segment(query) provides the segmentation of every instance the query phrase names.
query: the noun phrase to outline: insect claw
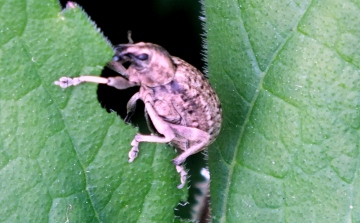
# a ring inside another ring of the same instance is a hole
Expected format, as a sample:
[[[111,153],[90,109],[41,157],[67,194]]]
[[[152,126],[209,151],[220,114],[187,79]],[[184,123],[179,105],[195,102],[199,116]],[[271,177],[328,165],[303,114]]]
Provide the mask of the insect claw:
[[[182,189],[184,187],[185,183],[185,182],[180,184],[176,187],[179,189]]]
[[[61,77],[59,80],[54,82],[54,84],[59,86],[64,89],[71,86],[79,84],[81,82],[77,79],[79,78],[74,78],[74,79],[67,77]]]
[[[187,177],[187,173],[183,166],[181,165],[176,165],[176,169],[179,174],[180,174],[180,178],[181,184],[180,183],[177,187],[178,189],[182,189],[184,186],[186,182]]]

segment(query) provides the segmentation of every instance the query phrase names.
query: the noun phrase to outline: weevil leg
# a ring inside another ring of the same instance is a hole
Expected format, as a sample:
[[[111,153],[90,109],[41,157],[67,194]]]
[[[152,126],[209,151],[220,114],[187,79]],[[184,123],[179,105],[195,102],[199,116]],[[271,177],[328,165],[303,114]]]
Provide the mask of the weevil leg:
[[[150,135],[146,135],[136,134],[133,141],[131,143],[132,148],[129,153],[129,162],[131,162],[136,158],[139,151],[138,147],[140,142],[149,142],[166,143],[170,142],[175,136],[174,132],[173,131],[170,127],[169,123],[165,122],[156,112],[150,103],[145,103],[145,108],[154,125],[154,126],[159,133],[163,135],[163,136]]]
[[[127,70],[122,64],[122,63],[116,60],[118,58],[114,57],[114,60],[110,61],[106,66],[112,70],[122,75],[123,76],[128,77]]]
[[[187,157],[200,151],[204,149],[208,143],[210,138],[210,135],[206,132],[199,129],[194,128],[190,127],[182,126],[171,124],[171,127],[175,133],[176,134],[185,138],[191,141],[199,142],[197,144],[193,145],[189,148],[187,149],[172,161],[176,165],[176,169],[180,176],[181,184],[176,188],[181,189],[185,185],[187,176],[187,173],[184,167],[184,162],[187,158]]]
[[[180,183],[177,187],[178,189],[182,189],[184,186],[186,182],[187,176],[187,172],[184,167],[183,165],[176,165],[176,169],[179,174],[180,174],[180,178],[181,184]]]
[[[136,134],[131,144],[132,147],[128,154],[129,158],[128,161],[131,162],[136,158],[139,152],[139,143],[142,142],[149,142],[166,143],[170,142],[173,137],[173,133],[168,134],[164,135],[166,137],[151,135],[146,135]]]
[[[139,142],[138,142],[134,140],[131,143],[132,148],[131,149],[128,154],[128,161],[129,163],[133,162],[133,161],[138,155],[139,151],[138,146],[139,146]]]
[[[181,184],[177,187],[180,189],[185,185],[186,181],[187,173],[183,165],[183,164],[187,157],[204,149],[204,148],[208,143],[210,139],[210,135],[206,132],[196,128],[189,127],[171,124],[163,120],[156,112],[150,103],[145,103],[145,108],[155,127],[158,132],[164,136],[146,135],[137,134],[131,144],[133,146],[129,154],[129,162],[132,162],[136,157],[139,150],[138,149],[139,142],[151,142],[166,143],[171,141],[175,136],[175,134],[180,136],[188,140],[198,142],[198,143],[190,147],[177,157],[173,161],[176,166],[176,170],[180,175]]]
[[[137,140],[149,142],[153,142],[166,143],[171,141],[175,136],[175,135],[169,123],[163,120],[157,113],[153,107],[149,102],[145,102],[145,108],[147,113],[152,121],[155,128],[156,128],[157,132],[163,135],[163,138],[162,136],[148,135],[142,135],[138,134],[135,138]]]
[[[127,104],[127,114],[124,120],[126,123],[130,123],[132,115],[133,115],[136,109],[136,104],[137,100],[141,99],[140,98],[140,96],[139,92],[138,92],[134,94],[130,99]]]
[[[206,145],[209,143],[210,137],[209,133],[199,129],[191,127],[170,124],[170,126],[176,134],[180,136],[193,142],[197,142],[196,144],[192,143],[192,146],[186,150],[173,160],[174,165],[180,165],[185,161],[187,157],[200,151],[204,149],[205,149]]]
[[[54,84],[59,86],[62,88],[66,88],[71,86],[75,86],[81,83],[86,82],[91,82],[96,83],[107,84],[108,80],[106,78],[95,76],[79,76],[81,77],[76,77],[72,78],[68,77],[62,77],[57,81],[54,82]]]
[[[206,145],[209,143],[205,140],[195,145],[190,147],[190,148],[186,150],[174,159],[173,158],[173,162],[175,165],[179,165],[183,163],[189,156],[199,152],[206,148]]]
[[[110,86],[114,87],[118,89],[124,89],[135,86],[138,84],[129,81],[123,77],[119,76],[106,78],[97,76],[80,76],[72,78],[68,77],[62,77],[57,81],[54,82],[54,84],[59,86],[62,88],[67,88],[67,87],[79,85],[80,83],[89,82],[101,84],[106,84]]]

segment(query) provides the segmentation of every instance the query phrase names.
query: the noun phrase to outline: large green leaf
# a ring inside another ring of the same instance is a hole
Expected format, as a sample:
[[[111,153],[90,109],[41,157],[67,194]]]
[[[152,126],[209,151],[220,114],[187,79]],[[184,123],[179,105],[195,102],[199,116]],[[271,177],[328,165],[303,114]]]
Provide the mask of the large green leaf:
[[[360,2],[356,0],[294,0],[265,1],[249,0],[230,1],[206,0],[205,5],[209,74],[223,104],[224,118],[222,133],[209,152],[209,161],[211,176],[211,193],[213,222],[360,222],[360,185],[359,176],[360,78],[360,15]]]
[[[106,63],[111,59],[113,52],[111,46],[95,28],[86,15],[76,5],[61,12],[59,3],[55,0],[0,0],[0,144],[0,222],[82,222],[171,222],[174,218],[174,208],[186,190],[178,190],[179,177],[170,160],[176,156],[174,151],[162,145],[150,144],[142,144],[139,157],[131,165],[127,161],[127,154],[136,129],[126,125],[114,114],[108,114],[97,102],[96,85],[86,84],[73,88],[63,90],[52,83],[62,76],[77,76],[81,74],[99,74]]]

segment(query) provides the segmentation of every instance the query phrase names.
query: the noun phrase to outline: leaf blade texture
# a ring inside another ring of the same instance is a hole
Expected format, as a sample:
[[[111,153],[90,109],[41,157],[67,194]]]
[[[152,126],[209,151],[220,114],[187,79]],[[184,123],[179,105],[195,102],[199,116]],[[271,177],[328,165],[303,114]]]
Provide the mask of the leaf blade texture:
[[[77,76],[87,74],[100,74],[103,67],[112,57],[113,51],[111,47],[87,16],[78,6],[69,7],[61,11],[58,1],[23,0],[19,1],[1,0],[0,5],[0,124],[1,128],[0,133],[0,222],[105,222],[148,222],[171,221],[175,218],[173,209],[186,192],[176,189],[179,179],[171,160],[176,155],[174,151],[163,145],[142,144],[140,154],[137,160],[130,165],[127,161],[127,154],[130,148],[130,143],[137,130],[125,125],[121,119],[114,114],[109,114],[99,105],[96,94],[96,85],[86,84],[63,90],[52,83],[62,76]]]
[[[359,2],[353,1],[221,1],[205,1],[208,60],[210,79],[218,92],[223,105],[224,121],[221,135],[209,151],[209,161],[211,176],[211,200],[213,222],[332,222],[359,221],[359,210],[356,206],[359,200],[358,188],[360,187],[357,176],[358,172],[359,146],[358,138],[359,132],[359,59],[360,52],[357,41],[360,36],[358,24]]]

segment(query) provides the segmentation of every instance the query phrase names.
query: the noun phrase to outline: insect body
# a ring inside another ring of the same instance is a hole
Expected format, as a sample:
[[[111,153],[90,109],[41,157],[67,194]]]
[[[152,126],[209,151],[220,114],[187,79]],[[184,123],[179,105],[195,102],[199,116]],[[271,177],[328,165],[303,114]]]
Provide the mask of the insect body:
[[[137,99],[144,102],[147,119],[150,119],[158,134],[148,135],[136,134],[131,144],[132,147],[129,153],[129,162],[132,162],[138,155],[140,142],[170,143],[176,147],[180,154],[173,161],[180,176],[181,183],[177,188],[182,188],[185,184],[187,173],[182,165],[188,156],[203,150],[214,141],[219,133],[222,120],[221,113],[221,106],[218,98],[208,81],[201,72],[186,62],[176,57],[171,56],[164,48],[155,44],[140,42],[135,44],[131,43],[118,45],[115,49],[115,55],[113,59],[107,66],[120,74],[121,76],[105,78],[93,76],[82,76],[75,78],[62,77],[56,84],[64,88],[84,82],[92,82],[104,84],[120,89],[125,89],[134,86],[140,86],[140,90],[132,96],[127,105],[128,119],[132,112],[135,108]],[[130,62],[130,66],[126,69],[122,64],[126,62]]]

